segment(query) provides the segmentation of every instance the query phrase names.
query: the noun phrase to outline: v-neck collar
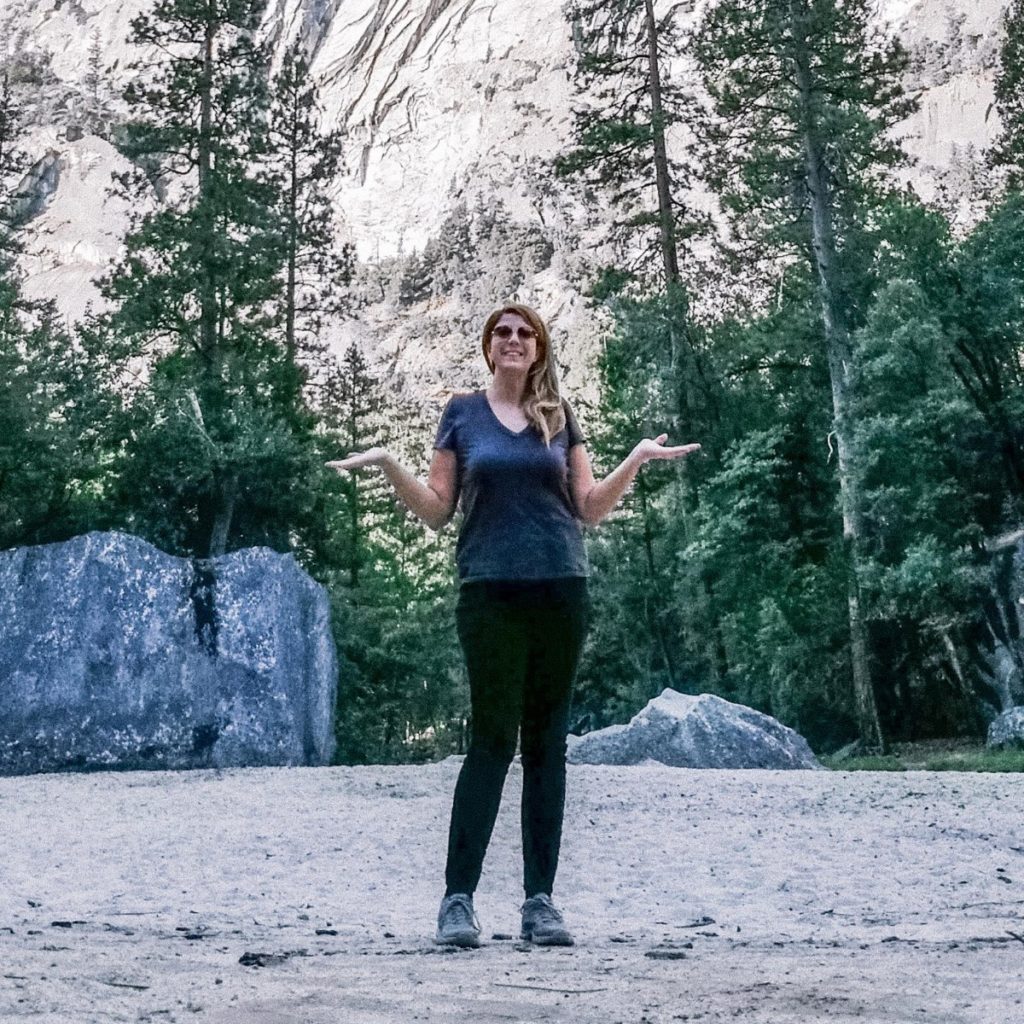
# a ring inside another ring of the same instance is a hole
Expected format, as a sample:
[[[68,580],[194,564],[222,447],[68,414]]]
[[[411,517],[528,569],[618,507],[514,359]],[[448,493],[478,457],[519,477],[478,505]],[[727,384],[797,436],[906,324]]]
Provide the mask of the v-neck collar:
[[[490,414],[500,427],[509,434],[514,437],[522,437],[529,429],[531,425],[528,421],[526,426],[518,431],[514,431],[503,422],[498,416],[491,405],[486,390],[481,390],[480,394]]]

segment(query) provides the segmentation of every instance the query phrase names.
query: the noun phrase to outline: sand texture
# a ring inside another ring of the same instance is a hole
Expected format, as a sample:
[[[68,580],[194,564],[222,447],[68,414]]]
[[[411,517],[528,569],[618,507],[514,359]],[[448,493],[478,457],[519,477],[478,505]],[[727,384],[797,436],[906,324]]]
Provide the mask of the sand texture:
[[[135,1021],[239,1024],[409,1024],[413,1022],[656,1024],[684,1021],[786,1024],[793,1021],[1018,1024],[1024,1020],[1024,781],[1019,775],[700,771],[662,767],[570,766],[565,831],[555,897],[578,941],[574,948],[533,948],[518,941],[521,871],[519,812],[521,769],[513,765],[475,903],[486,941],[479,950],[450,951],[432,942],[443,874],[449,810],[459,762],[427,766],[106,773],[0,778],[0,1021],[48,1024]]]

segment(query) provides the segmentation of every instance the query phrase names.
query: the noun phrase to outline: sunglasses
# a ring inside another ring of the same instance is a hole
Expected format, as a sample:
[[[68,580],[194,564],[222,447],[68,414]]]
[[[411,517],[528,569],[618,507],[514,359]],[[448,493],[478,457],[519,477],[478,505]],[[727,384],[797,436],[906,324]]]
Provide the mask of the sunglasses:
[[[537,337],[537,332],[533,329],[529,327],[520,327],[516,330],[507,325],[498,325],[491,331],[492,337],[496,337],[502,340],[508,340],[515,332],[519,339],[525,341]]]

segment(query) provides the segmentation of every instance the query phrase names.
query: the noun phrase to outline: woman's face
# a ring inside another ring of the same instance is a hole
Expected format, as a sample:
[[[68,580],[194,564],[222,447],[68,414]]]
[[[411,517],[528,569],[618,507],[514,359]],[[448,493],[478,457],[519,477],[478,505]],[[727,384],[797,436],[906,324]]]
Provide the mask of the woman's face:
[[[490,338],[490,354],[496,370],[500,367],[505,369],[524,371],[529,369],[537,359],[537,335],[530,323],[516,313],[507,312],[503,314],[492,330]]]

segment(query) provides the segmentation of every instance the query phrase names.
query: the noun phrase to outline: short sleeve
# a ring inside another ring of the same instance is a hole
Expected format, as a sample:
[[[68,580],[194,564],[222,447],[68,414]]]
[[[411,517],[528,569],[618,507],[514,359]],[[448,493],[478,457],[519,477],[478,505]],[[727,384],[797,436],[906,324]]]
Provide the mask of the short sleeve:
[[[457,446],[456,433],[456,424],[457,416],[455,406],[455,396],[451,396],[442,413],[437,430],[433,447],[437,449],[443,449],[456,450]]]
[[[563,399],[563,406],[566,417],[566,429],[568,436],[568,447],[570,448],[577,444],[584,443],[584,438],[582,432],[574,414],[568,402]]]

